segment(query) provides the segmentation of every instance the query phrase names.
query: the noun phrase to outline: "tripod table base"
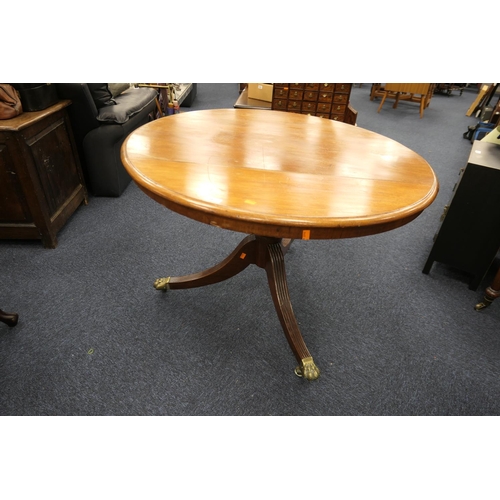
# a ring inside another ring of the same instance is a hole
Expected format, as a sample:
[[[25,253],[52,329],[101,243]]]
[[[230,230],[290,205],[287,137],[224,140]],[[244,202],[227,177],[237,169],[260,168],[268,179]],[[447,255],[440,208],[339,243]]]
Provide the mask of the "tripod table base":
[[[160,278],[155,281],[154,286],[157,290],[184,289],[204,286],[220,282],[235,276],[251,264],[256,265],[266,271],[269,285],[276,311],[288,342],[299,364],[295,370],[295,374],[308,380],[314,380],[319,377],[320,372],[306,346],[298,326],[292,307],[287,284],[284,257],[290,246],[292,240],[249,235],[242,241],[230,255],[219,264],[202,272],[180,277],[172,277]]]

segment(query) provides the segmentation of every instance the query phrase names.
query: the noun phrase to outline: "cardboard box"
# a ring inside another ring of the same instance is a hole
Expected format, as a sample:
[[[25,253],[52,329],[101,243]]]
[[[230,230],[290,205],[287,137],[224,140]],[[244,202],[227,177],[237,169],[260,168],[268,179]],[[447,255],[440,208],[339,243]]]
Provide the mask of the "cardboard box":
[[[273,92],[273,84],[259,83],[248,83],[248,98],[259,100],[263,101],[272,102]]]

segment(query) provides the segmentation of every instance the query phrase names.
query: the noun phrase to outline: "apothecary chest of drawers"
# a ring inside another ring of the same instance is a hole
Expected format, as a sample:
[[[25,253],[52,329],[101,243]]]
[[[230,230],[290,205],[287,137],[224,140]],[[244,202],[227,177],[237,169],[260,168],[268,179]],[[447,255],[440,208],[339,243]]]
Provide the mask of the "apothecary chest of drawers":
[[[349,103],[352,83],[273,83],[273,92],[272,109],[311,115],[348,123],[354,123],[352,115],[354,111],[349,107]]]

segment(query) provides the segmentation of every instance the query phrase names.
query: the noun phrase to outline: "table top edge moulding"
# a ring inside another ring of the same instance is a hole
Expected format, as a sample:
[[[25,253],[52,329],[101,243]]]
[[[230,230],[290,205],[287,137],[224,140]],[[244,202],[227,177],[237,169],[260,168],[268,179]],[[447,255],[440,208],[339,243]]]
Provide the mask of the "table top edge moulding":
[[[397,228],[416,218],[436,197],[440,185],[431,167],[421,156],[396,141],[367,130],[331,120],[277,111],[237,109],[221,109],[188,112],[154,121],[138,129],[127,138],[122,148],[122,162],[133,179],[146,194],[172,210],[204,223],[249,234],[276,237],[317,239],[327,239],[369,235]]]

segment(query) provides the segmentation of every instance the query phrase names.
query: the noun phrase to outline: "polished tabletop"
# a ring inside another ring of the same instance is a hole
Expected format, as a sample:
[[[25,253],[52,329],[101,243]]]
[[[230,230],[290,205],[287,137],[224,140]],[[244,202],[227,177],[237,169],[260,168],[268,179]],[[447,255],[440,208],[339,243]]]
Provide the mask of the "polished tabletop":
[[[150,196],[171,209],[199,221],[232,230],[265,236],[308,239],[349,237],[376,233],[398,227],[417,217],[437,197],[438,181],[431,167],[421,156],[396,141],[362,128],[322,118],[278,111],[235,109],[215,109],[181,113],[153,121],[137,129],[126,140],[122,148],[122,162],[134,181]]]

